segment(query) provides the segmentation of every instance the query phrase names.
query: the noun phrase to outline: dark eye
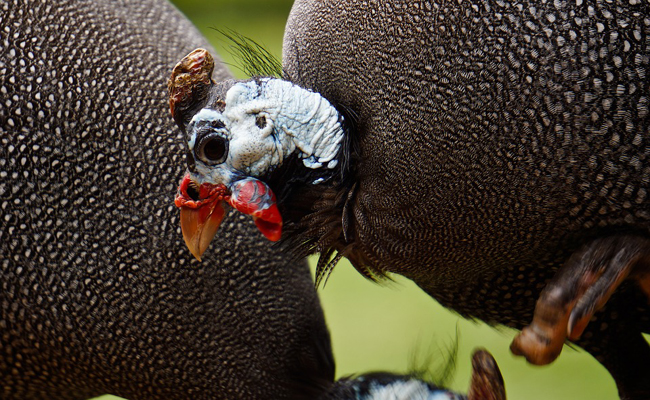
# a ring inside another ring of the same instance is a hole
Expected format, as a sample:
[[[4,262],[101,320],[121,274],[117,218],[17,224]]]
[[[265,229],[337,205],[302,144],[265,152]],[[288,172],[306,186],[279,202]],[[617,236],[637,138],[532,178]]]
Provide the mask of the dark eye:
[[[212,134],[207,136],[201,140],[197,149],[197,157],[207,164],[212,165],[223,163],[226,159],[228,152],[229,145],[228,144],[228,140],[216,134]]]

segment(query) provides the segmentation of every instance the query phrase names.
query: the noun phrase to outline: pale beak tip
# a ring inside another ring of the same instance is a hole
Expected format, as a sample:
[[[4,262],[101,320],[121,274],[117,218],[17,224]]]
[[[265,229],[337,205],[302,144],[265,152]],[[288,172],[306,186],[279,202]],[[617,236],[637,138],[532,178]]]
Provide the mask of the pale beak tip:
[[[201,257],[203,253],[199,247],[196,238],[197,240],[196,236],[192,237],[189,237],[184,234],[187,232],[183,231],[184,235],[183,235],[185,242],[186,246],[192,255],[200,262],[202,261]]]
[[[192,254],[195,258],[197,260],[200,262],[202,261],[201,254],[197,253],[191,251]]]
[[[225,205],[223,201],[218,201],[207,205],[203,208],[192,208],[182,207],[180,213],[181,228],[184,240],[187,247],[195,258],[200,262],[202,254],[207,250],[212,239],[216,234],[225,214]]]

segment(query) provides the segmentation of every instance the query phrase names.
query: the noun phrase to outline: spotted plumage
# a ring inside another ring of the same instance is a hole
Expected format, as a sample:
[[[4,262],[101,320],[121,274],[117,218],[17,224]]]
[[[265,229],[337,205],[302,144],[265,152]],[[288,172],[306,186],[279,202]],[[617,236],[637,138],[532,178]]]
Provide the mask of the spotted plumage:
[[[183,246],[174,199],[175,187],[183,175],[182,138],[169,114],[165,84],[173,65],[193,48],[210,46],[178,11],[164,1],[59,0],[50,2],[8,0],[0,5],[0,399],[79,399],[110,393],[130,399],[224,399],[313,398],[334,380],[328,333],[306,264],[288,261],[261,238],[247,218],[233,216],[223,227],[222,238],[200,265]],[[214,79],[231,77],[218,60]]]
[[[434,298],[463,315],[519,328],[531,322],[540,291],[572,254],[599,238],[629,236],[650,237],[650,166],[650,127],[648,74],[650,70],[650,4],[640,1],[481,1],[459,2],[411,1],[297,1],[294,5],[285,31],[283,67],[289,80],[321,94],[341,109],[356,112],[355,134],[360,154],[355,166],[355,190],[327,196],[352,199],[330,208],[329,220],[348,220],[348,235],[339,234],[332,247],[344,251],[358,266],[407,275]],[[633,280],[623,282],[602,311],[597,313],[577,343],[595,355],[615,377],[624,397],[645,399],[650,393],[650,349],[640,333],[650,331],[648,297]]]

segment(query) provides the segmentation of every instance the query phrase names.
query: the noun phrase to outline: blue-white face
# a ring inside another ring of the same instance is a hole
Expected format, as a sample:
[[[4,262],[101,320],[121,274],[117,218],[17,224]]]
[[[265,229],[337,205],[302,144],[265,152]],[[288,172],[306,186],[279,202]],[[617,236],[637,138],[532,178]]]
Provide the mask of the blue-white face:
[[[191,176],[199,183],[223,184],[229,187],[236,181],[248,177],[262,177],[280,165],[290,155],[297,152],[303,160],[304,165],[309,168],[333,168],[336,164],[343,133],[339,113],[321,96],[282,80],[266,78],[256,81],[238,82],[227,90],[221,111],[207,106],[194,115],[188,126],[189,137],[188,146],[195,160],[195,173]]]

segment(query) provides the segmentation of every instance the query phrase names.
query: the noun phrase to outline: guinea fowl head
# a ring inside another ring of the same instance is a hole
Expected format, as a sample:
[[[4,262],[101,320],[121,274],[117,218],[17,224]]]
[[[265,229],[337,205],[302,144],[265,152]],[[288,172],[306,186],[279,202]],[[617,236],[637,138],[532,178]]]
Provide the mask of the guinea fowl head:
[[[274,193],[268,183],[286,164],[299,165],[304,183],[317,186],[328,181],[338,164],[344,137],[343,118],[329,102],[318,94],[278,78],[255,78],[245,81],[232,80],[216,83],[210,79],[214,63],[207,50],[197,49],[184,58],[174,69],[169,84],[170,105],[172,116],[186,135],[188,148],[188,173],[182,180],[175,203],[181,210],[181,225],[185,242],[194,256],[199,259],[216,233],[225,213],[225,204],[253,217],[258,228],[269,240],[276,241],[281,238],[283,224]]]

